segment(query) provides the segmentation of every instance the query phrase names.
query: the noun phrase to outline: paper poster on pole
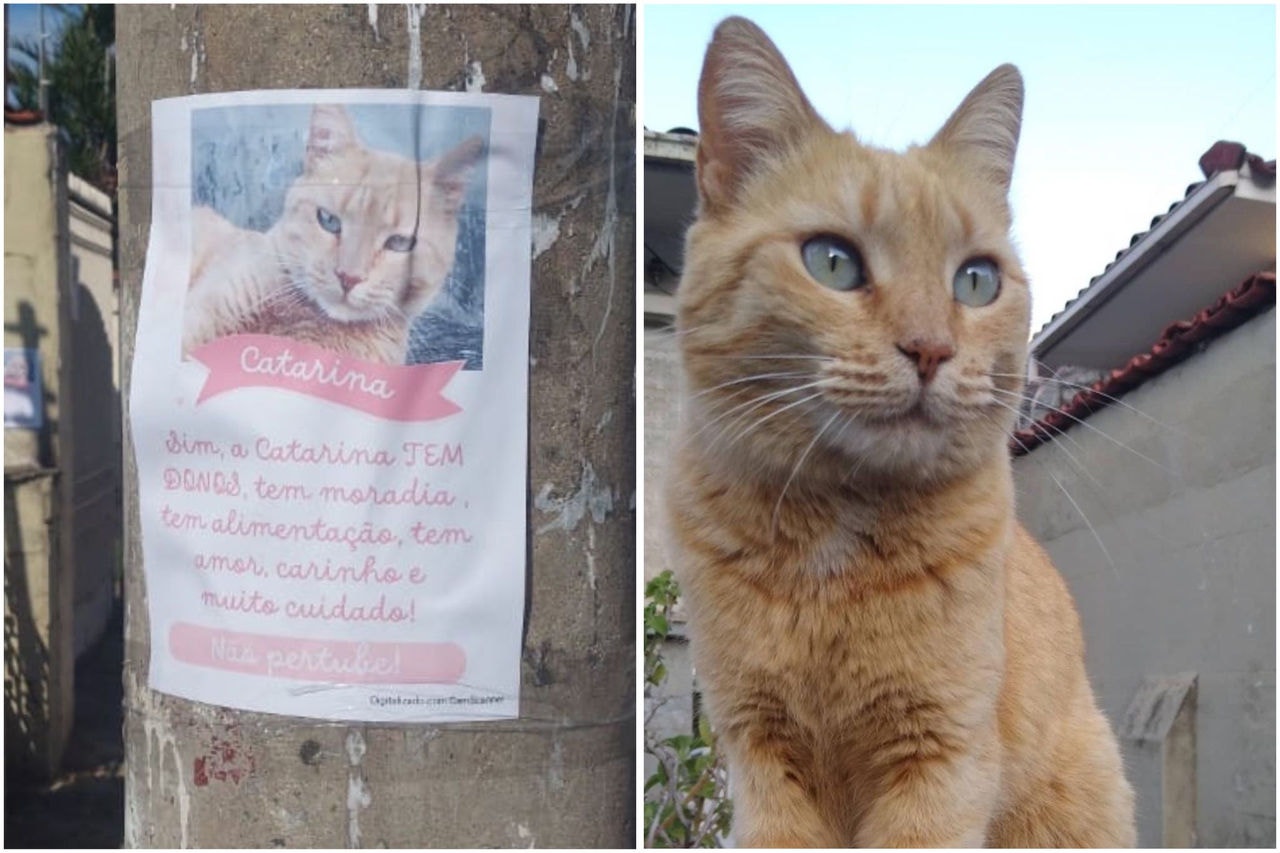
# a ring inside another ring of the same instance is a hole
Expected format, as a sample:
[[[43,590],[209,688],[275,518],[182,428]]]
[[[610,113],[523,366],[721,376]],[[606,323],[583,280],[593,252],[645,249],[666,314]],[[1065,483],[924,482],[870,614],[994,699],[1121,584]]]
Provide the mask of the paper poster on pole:
[[[527,412],[531,193],[538,101],[529,97],[375,90],[305,90],[204,95],[154,102],[152,226],[139,308],[130,397],[151,642],[150,685],[154,690],[227,707],[323,719],[395,722],[485,720],[518,717],[520,646],[525,594]]]
[[[4,348],[4,428],[40,429],[43,424],[43,398],[39,354],[38,350],[29,348]]]

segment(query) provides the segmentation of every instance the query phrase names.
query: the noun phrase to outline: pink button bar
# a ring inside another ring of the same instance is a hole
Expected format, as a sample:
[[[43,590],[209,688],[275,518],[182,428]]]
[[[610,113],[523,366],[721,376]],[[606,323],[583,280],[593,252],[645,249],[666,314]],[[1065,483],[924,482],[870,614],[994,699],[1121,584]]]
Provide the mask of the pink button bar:
[[[338,683],[412,684],[417,683],[457,683],[466,669],[466,655],[456,643],[396,643],[296,638],[228,631],[185,623],[176,623],[170,631],[169,649],[176,660],[193,665],[276,678]]]

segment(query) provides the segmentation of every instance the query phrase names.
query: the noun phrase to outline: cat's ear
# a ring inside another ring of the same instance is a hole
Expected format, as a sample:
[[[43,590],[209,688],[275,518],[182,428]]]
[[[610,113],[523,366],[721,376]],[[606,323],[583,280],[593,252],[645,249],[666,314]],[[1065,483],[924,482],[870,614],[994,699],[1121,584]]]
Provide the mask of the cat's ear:
[[[351,147],[359,145],[355,127],[345,109],[337,105],[317,105],[313,109],[306,149],[308,164],[337,155]]]
[[[433,184],[436,190],[436,197],[441,200],[446,211],[451,214],[456,213],[461,206],[474,166],[482,158],[485,148],[484,140],[479,136],[472,136],[441,156],[436,162],[433,177]]]
[[[1023,80],[1017,68],[1009,63],[995,69],[971,91],[930,143],[930,147],[944,147],[966,159],[972,166],[1007,192],[1010,185],[1020,128],[1024,94]]]
[[[706,53],[698,93],[700,132],[697,159],[697,182],[704,209],[715,210],[732,204],[747,178],[767,159],[778,156],[816,127],[831,132],[804,95],[792,71],[772,41],[757,25],[741,17],[731,17],[718,24]]]

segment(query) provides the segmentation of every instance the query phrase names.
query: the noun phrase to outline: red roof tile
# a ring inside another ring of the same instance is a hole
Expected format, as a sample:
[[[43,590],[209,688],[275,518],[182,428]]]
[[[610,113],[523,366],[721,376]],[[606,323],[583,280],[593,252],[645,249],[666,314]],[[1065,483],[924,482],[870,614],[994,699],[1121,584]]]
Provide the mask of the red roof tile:
[[[4,112],[4,118],[5,124],[22,125],[31,125],[40,123],[43,119],[43,115],[37,110],[11,110],[6,108]]]
[[[1172,367],[1197,351],[1200,345],[1233,329],[1275,305],[1276,275],[1271,272],[1258,272],[1189,320],[1176,322],[1167,327],[1149,351],[1136,356],[1074,397],[1064,406],[1051,412],[1028,426],[1014,432],[1010,444],[1014,456],[1024,455],[1117,398]]]
[[[1274,182],[1276,174],[1276,160],[1265,161],[1258,155],[1249,153],[1243,144],[1219,140],[1199,159],[1199,165],[1207,180],[1222,171],[1239,170],[1247,160],[1254,175],[1267,176]]]

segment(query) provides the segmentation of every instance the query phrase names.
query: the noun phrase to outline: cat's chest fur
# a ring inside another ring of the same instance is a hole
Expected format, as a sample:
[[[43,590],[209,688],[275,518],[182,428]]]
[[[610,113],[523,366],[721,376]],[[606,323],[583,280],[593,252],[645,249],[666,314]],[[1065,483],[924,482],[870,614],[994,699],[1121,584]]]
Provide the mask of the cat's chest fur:
[[[735,763],[761,751],[774,755],[835,833],[823,845],[855,839],[867,809],[903,762],[945,761],[977,741],[992,761],[1001,748],[993,737],[1004,673],[1003,562],[1009,539],[1008,523],[998,518],[974,519],[957,527],[945,523],[925,524],[931,508],[912,518],[879,518],[865,505],[838,493],[780,509],[699,479],[695,463],[681,472],[685,488],[673,495],[672,525],[681,567],[678,573],[693,633],[695,665],[711,715]]]
[[[895,745],[928,751],[932,742],[964,739],[969,732],[991,724],[1003,671],[1003,561],[1009,534],[1006,518],[994,514],[947,522],[943,506],[891,507],[880,513],[854,496],[837,491],[780,506],[751,500],[744,485],[718,485],[693,464],[681,476],[686,487],[674,496],[672,522],[700,674],[712,685],[712,715],[724,729],[760,726],[761,715],[772,720],[772,732],[752,735],[782,739],[811,758],[798,764],[814,779],[847,785],[870,753]]]

